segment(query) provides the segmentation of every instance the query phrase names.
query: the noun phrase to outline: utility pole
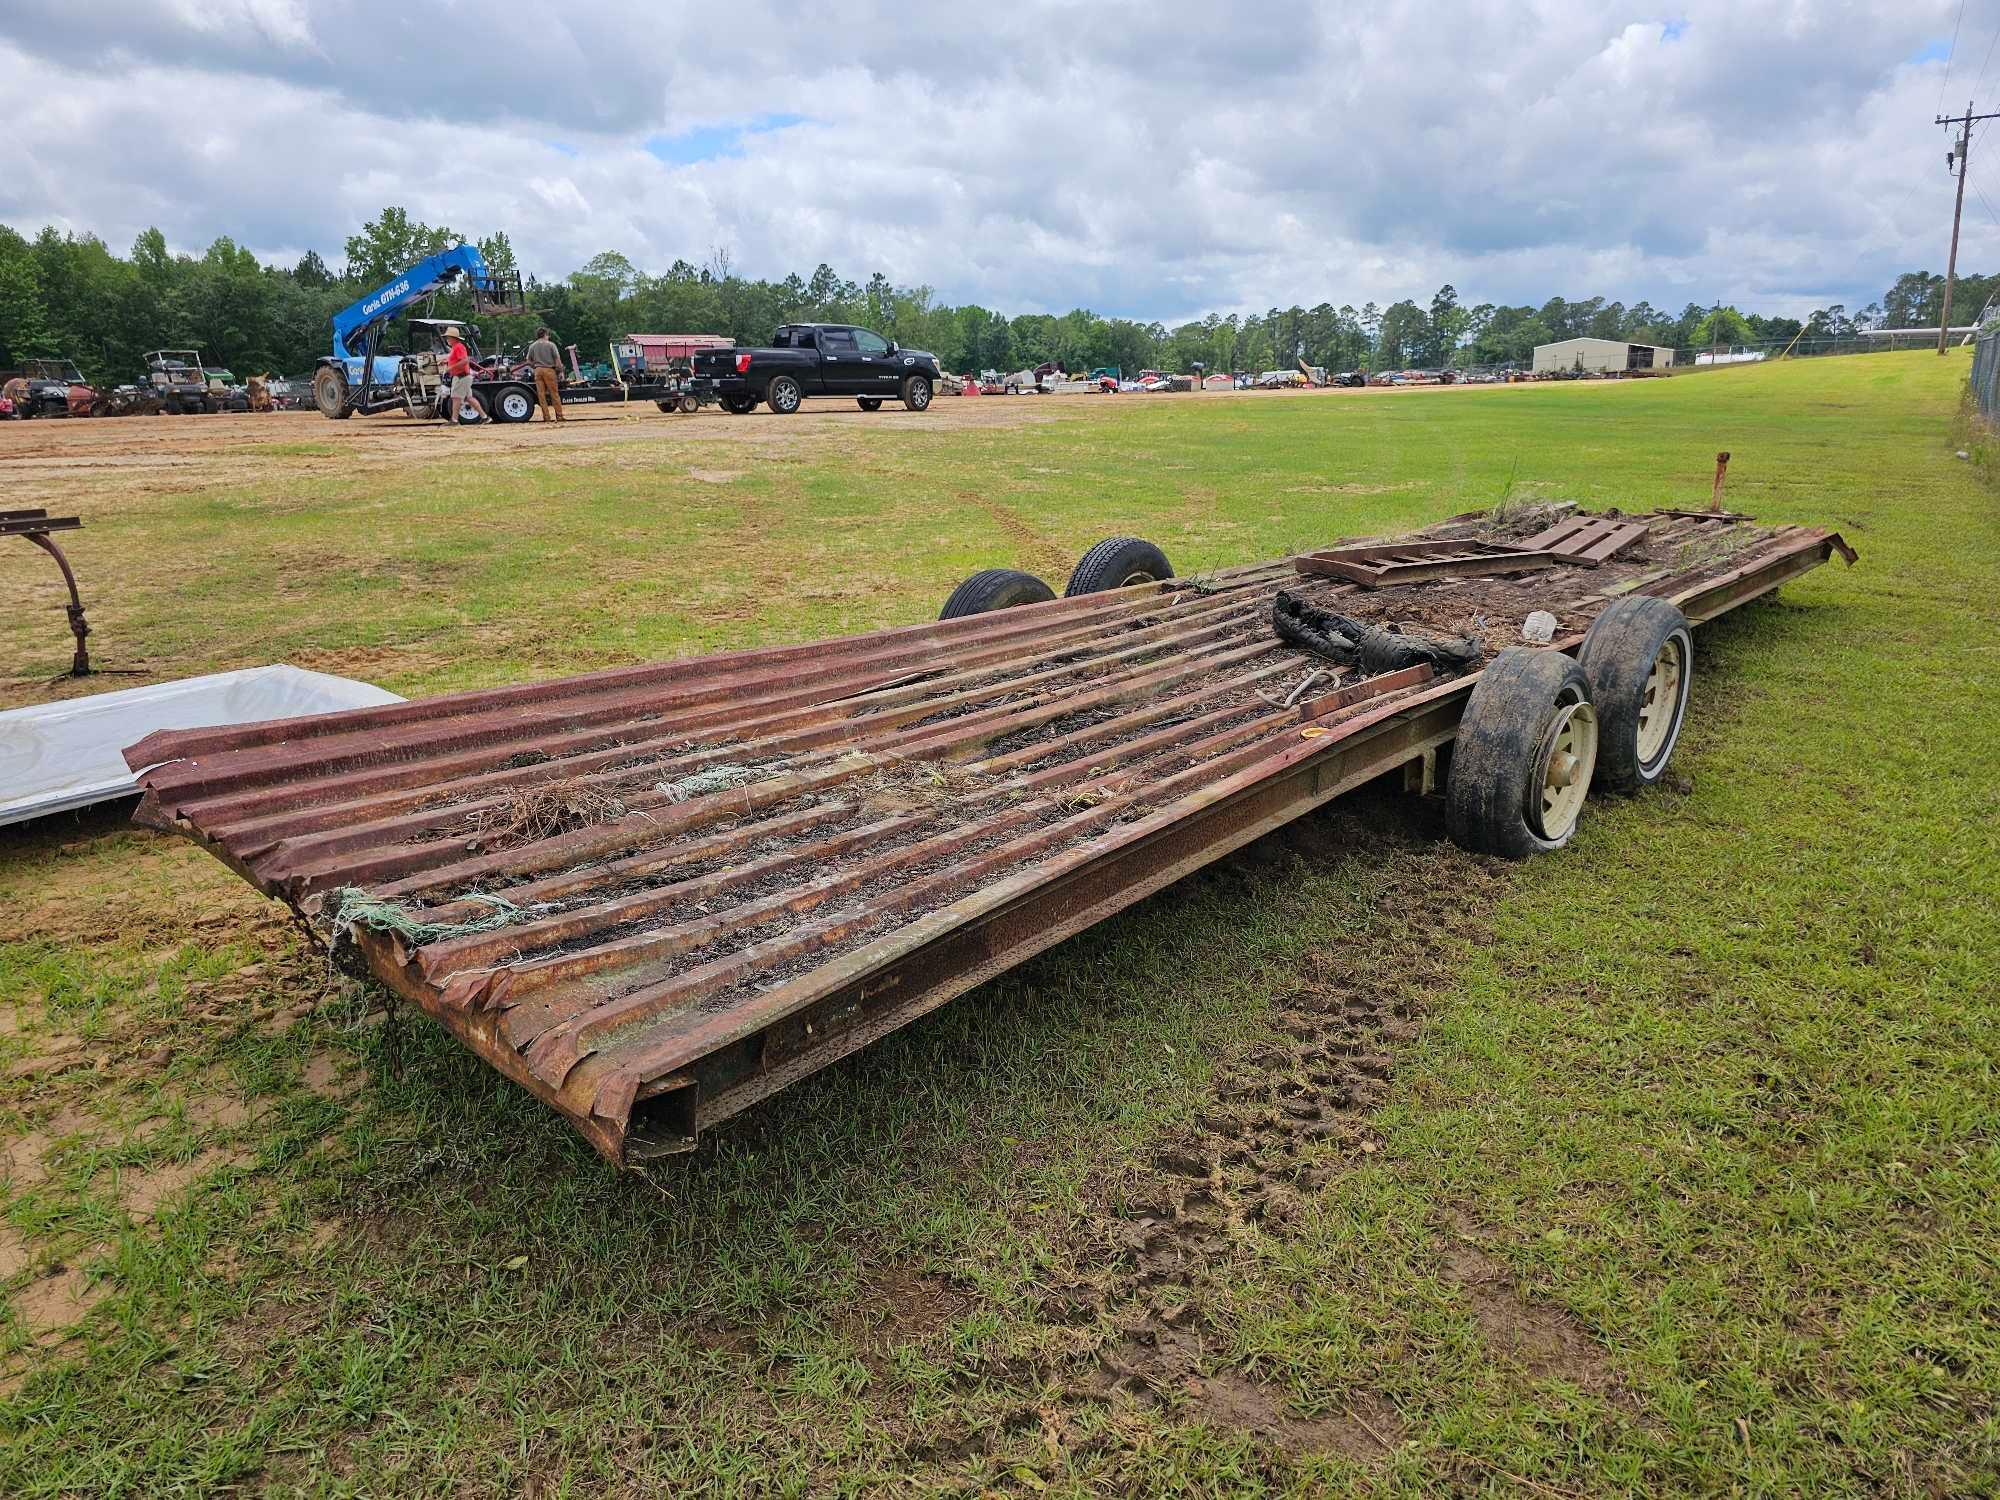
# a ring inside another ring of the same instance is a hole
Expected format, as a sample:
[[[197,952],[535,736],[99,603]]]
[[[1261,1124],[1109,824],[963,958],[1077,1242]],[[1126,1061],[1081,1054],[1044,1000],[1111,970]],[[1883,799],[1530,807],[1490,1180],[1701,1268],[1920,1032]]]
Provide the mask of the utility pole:
[[[1955,150],[1947,153],[1948,168],[1956,162],[1958,181],[1937,352],[1941,356],[1946,352],[1955,277],[1955,264],[1959,239],[1971,123],[2000,117],[2000,113],[1973,114],[1973,102],[1969,100],[1966,114],[1956,117],[1936,117],[1934,123],[1941,125],[1958,124],[1961,128]]]

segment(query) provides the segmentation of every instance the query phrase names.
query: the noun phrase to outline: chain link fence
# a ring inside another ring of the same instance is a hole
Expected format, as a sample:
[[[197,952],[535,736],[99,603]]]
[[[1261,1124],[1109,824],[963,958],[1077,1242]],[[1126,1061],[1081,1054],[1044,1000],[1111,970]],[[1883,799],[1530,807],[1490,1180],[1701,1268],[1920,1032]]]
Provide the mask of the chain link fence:
[[[1983,322],[1976,339],[1973,367],[1969,379],[1969,385],[1980,414],[1989,421],[1995,418],[1996,405],[2000,405],[2000,317]]]

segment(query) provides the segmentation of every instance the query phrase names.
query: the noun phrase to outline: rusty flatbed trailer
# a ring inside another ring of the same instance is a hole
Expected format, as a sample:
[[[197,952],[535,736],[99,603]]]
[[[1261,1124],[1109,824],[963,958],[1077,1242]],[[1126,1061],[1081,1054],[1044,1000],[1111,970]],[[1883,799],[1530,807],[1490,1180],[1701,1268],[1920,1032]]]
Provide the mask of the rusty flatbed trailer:
[[[286,901],[383,983],[437,1019],[484,1059],[559,1111],[615,1164],[691,1148],[699,1132],[1249,841],[1373,778],[1431,757],[1453,740],[1481,671],[1438,679],[1427,665],[1368,675],[1282,645],[1271,632],[1271,606],[1281,587],[1343,612],[1435,630],[1463,621],[1491,652],[1517,642],[1529,610],[1557,615],[1556,649],[1574,652],[1612,599],[1667,598],[1699,624],[1848,551],[1831,532],[1656,513],[1640,543],[1608,562],[1367,590],[1281,561],[824,642],[728,653],[265,725],[156,734],[125,752],[144,789],[138,820],[195,837],[262,891]],[[1507,526],[1463,516],[1418,538],[1518,544],[1549,516]]]

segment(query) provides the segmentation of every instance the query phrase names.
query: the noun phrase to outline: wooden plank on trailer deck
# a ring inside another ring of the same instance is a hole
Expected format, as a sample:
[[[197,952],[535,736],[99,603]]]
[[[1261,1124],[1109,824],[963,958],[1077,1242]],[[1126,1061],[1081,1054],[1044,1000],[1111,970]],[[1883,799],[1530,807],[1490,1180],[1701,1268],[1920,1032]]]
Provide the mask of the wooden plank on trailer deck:
[[[1559,543],[1579,532],[1587,531],[1598,524],[1594,519],[1586,517],[1571,517],[1559,522],[1530,538],[1511,544],[1523,550],[1552,550]]]
[[[1582,546],[1581,550],[1573,554],[1564,549],[1558,549],[1560,555],[1595,566],[1611,558],[1643,537],[1649,528],[1645,521],[1631,521],[1610,528]]]

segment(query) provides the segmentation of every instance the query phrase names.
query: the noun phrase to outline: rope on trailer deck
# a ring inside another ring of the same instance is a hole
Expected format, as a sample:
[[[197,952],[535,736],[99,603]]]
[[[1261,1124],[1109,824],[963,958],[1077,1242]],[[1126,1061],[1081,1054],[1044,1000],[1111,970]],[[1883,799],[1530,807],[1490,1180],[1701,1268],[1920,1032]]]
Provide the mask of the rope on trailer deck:
[[[674,803],[682,803],[695,796],[741,787],[761,778],[761,773],[746,765],[722,764],[676,779],[659,783],[656,789],[665,793]]]
[[[358,887],[342,886],[331,892],[327,906],[330,946],[335,948],[361,925],[377,931],[393,932],[415,946],[445,939],[479,934],[528,920],[556,908],[547,902],[519,905],[492,894],[472,892],[458,899],[482,903],[491,908],[486,914],[458,922],[426,921],[399,902],[373,897]]]

